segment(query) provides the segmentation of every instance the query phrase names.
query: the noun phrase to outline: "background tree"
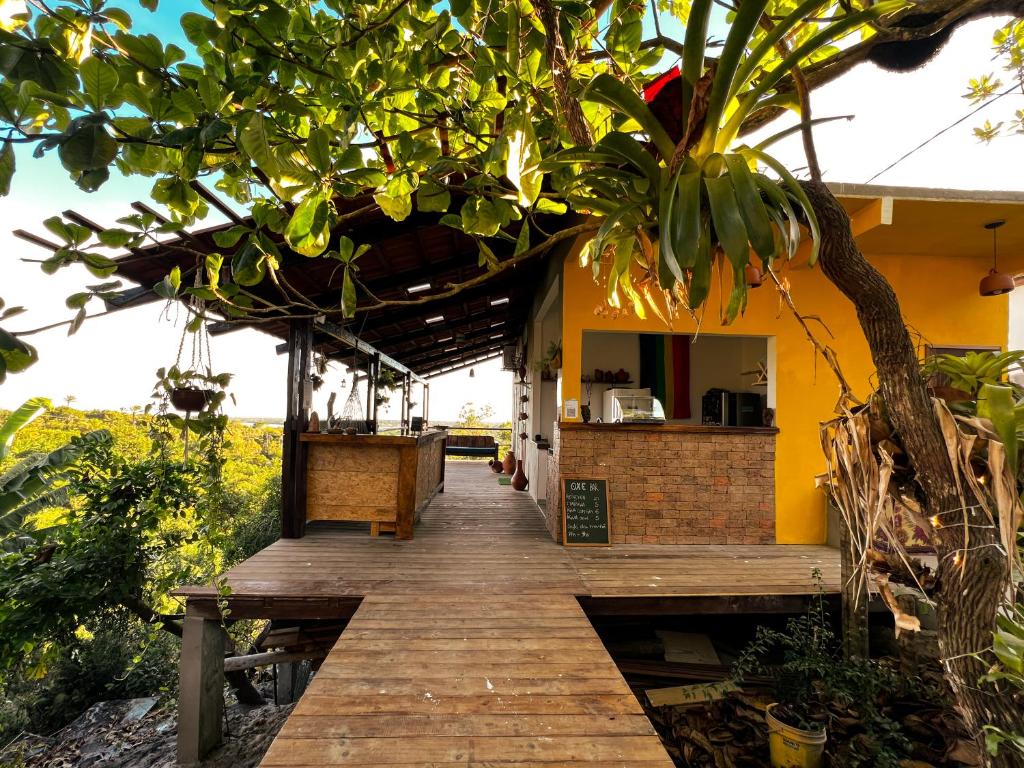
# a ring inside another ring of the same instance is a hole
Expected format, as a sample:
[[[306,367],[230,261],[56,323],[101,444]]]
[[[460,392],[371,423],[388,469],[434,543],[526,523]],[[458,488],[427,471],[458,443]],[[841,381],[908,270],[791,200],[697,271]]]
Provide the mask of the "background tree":
[[[226,0],[181,17],[191,51],[131,32],[131,15],[100,0],[9,5],[0,37],[0,117],[7,129],[0,158],[0,192],[15,171],[14,145],[31,145],[36,155],[53,152],[84,191],[103,185],[113,166],[126,173],[156,177],[150,196],[170,210],[174,221],[163,226],[147,215],[128,216],[100,235],[54,216],[45,225],[63,245],[43,266],[49,272],[80,262],[102,282],[68,298],[72,331],[84,320],[89,302],[120,290],[103,247],[135,247],[205,217],[208,205],[189,182],[209,176],[219,192],[249,207],[252,220],[217,234],[218,253],[196,253],[188,269],[172,271],[155,289],[162,297],[188,297],[196,328],[208,314],[257,320],[278,314],[351,316],[367,309],[423,303],[456,293],[467,284],[445,285],[412,300],[382,301],[362,290],[358,260],[366,245],[332,238],[361,207],[340,214],[337,202],[348,197],[402,221],[416,207],[477,240],[480,263],[494,275],[573,237],[588,236],[587,258],[608,285],[609,302],[656,314],[703,311],[709,282],[716,272],[733,287],[723,321],[741,315],[747,295],[743,271],[753,253],[769,276],[794,253],[808,228],[824,272],[855,305],[877,368],[881,394],[915,471],[915,492],[928,515],[964,507],[957,469],[951,465],[895,294],[857,248],[845,212],[819,180],[808,91],[868,59],[896,71],[922,65],[943,45],[957,25],[983,14],[1024,13],[1021,0],[931,0],[915,3],[856,0],[743,0],[730,12],[722,49],[708,53],[711,0],[670,4],[686,28],[685,39],[643,38],[644,6],[622,0],[552,4],[547,0],[455,0],[443,9],[426,0],[292,2]],[[1019,733],[1022,714],[976,684],[984,666],[972,656],[987,649],[1009,575],[1008,554],[990,546],[983,556],[955,557],[965,546],[962,534],[940,533],[940,634],[952,684],[971,727],[990,722]],[[791,108],[799,115],[812,180],[801,185],[761,147],[742,146],[742,136]],[[314,306],[279,277],[280,262],[300,256],[334,259],[342,282],[337,306]],[[681,56],[681,71],[667,110],[645,105],[639,89],[666,50]],[[547,235],[536,217],[570,210],[590,216]],[[253,289],[268,280],[274,293]]]

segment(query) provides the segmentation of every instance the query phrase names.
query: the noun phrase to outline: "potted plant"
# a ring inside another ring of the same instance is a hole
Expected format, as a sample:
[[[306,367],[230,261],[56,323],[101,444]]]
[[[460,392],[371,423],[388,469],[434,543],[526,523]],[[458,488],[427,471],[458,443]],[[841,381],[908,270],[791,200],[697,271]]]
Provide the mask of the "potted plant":
[[[768,727],[768,738],[771,763],[774,768],[818,768],[822,763],[827,737],[828,700],[830,675],[840,660],[841,653],[835,634],[828,623],[823,596],[820,592],[806,614],[789,620],[784,632],[761,625],[757,629],[755,637],[734,665],[733,676],[741,683],[744,676],[755,674],[768,678],[775,702],[768,706],[765,716]]]
[[[549,366],[552,370],[556,370],[562,368],[562,358],[561,341],[551,343],[548,348],[547,353],[546,360]]]

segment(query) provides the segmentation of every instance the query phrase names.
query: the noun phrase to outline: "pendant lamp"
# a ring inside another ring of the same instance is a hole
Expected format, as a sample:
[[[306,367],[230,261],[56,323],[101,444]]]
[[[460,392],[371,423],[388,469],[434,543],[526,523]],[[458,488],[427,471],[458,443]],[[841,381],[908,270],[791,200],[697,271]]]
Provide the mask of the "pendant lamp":
[[[993,265],[988,274],[979,283],[979,293],[983,296],[995,296],[1007,293],[1014,289],[1014,281],[1012,275],[999,271],[997,264],[997,230],[1005,224],[1005,220],[995,220],[984,225],[986,229],[992,231],[993,237]]]

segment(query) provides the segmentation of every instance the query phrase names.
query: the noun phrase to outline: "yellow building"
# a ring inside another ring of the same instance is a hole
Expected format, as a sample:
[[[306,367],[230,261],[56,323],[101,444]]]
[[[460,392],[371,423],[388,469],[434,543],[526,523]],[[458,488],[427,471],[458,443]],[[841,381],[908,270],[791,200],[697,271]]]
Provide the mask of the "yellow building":
[[[672,543],[823,543],[827,538],[826,506],[814,478],[824,470],[818,426],[833,415],[839,394],[836,378],[807,341],[803,329],[768,282],[751,293],[746,314],[727,327],[719,321],[720,294],[713,288],[701,326],[684,314],[669,329],[659,318],[607,311],[604,286],[578,264],[575,248],[565,255],[537,297],[526,335],[526,358],[531,378],[530,435],[526,457],[534,497],[545,501],[551,535],[560,538],[558,476],[579,472],[609,477],[614,541]],[[981,296],[978,283],[993,265],[993,236],[983,225],[997,219],[1007,222],[998,232],[999,270],[1013,273],[1024,268],[1024,194],[835,185],[834,190],[848,210],[861,250],[892,284],[923,356],[929,348],[1006,349],[1010,316],[1008,296]],[[852,306],[821,272],[799,259],[782,271],[797,308],[820,338],[834,349],[856,396],[865,397],[872,389],[873,363]],[[622,414],[604,391],[652,388],[674,401],[664,423],[614,423]],[[747,393],[731,403],[748,405],[746,417],[716,415],[717,390]],[[561,370],[543,372],[530,363],[541,359],[552,342],[561,343]],[[659,369],[642,359],[652,346],[671,359],[660,368],[672,382],[652,381]],[[686,350],[670,341],[663,347],[665,335],[685,336]],[[592,422],[581,424],[586,405]]]

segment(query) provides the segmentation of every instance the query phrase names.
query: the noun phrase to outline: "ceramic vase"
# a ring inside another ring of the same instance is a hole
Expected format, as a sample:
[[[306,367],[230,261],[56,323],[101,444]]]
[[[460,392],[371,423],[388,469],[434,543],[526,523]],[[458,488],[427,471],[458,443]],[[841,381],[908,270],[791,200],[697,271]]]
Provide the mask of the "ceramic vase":
[[[511,484],[513,488],[518,491],[525,491],[528,486],[528,479],[524,471],[522,459],[517,461],[515,472],[512,477]]]
[[[512,476],[516,466],[516,460],[513,452],[509,451],[505,457],[502,464],[504,473]]]

